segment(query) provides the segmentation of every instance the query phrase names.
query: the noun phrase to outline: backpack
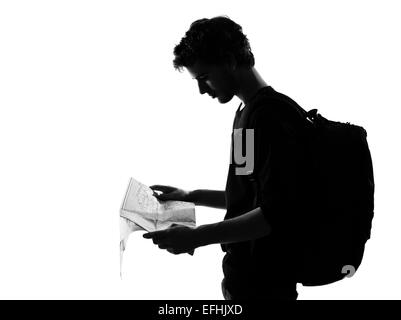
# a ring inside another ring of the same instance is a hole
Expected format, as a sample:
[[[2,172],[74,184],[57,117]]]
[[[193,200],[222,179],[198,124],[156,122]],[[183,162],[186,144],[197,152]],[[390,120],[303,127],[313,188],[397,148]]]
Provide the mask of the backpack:
[[[305,208],[303,216],[295,222],[299,231],[294,242],[294,246],[297,258],[295,267],[297,281],[305,286],[316,286],[329,284],[353,275],[360,265],[363,257],[366,241],[370,238],[374,207],[374,181],[371,154],[368,146],[366,130],[359,126],[348,123],[332,121],[325,118],[314,109],[307,112],[294,101],[283,94],[276,93],[273,100],[293,106],[293,116],[303,123],[304,132],[300,139],[303,151],[302,194],[301,200],[297,197],[300,207]],[[250,179],[254,184],[256,179]]]

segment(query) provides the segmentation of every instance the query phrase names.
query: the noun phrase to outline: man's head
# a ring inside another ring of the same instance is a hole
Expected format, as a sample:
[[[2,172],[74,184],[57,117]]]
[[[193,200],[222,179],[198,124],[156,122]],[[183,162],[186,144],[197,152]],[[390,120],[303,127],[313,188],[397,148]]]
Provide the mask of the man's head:
[[[237,89],[236,73],[234,72],[239,68],[253,68],[255,61],[247,38],[242,32],[242,27],[226,17],[219,16],[211,19],[201,19],[193,22],[181,41],[174,49],[175,58],[173,62],[175,69],[182,71],[184,66],[189,72],[198,82],[199,89],[201,94],[207,93],[213,97],[217,97],[221,103],[225,103],[231,100]]]

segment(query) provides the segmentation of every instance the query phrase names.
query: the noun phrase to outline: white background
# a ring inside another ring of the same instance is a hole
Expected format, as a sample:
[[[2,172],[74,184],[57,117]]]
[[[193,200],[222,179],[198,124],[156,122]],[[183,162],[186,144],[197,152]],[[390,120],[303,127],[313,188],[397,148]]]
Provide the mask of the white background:
[[[400,179],[399,125],[400,107],[400,9],[396,1],[112,1],[4,1],[0,2],[0,137],[1,141],[0,194],[0,299],[222,299],[220,288],[222,253],[218,245],[199,248],[194,256],[185,255],[175,256],[159,249],[138,232],[130,238],[125,257],[122,281],[119,276],[119,209],[130,176],[146,184],[168,184],[190,190],[195,188],[224,189],[229,159],[229,142],[233,117],[240,100],[235,98],[224,106],[206,95],[199,95],[196,83],[188,74],[174,71],[172,50],[195,19],[225,14],[239,23],[249,38],[256,60],[256,68],[273,88],[290,96],[306,109],[318,108],[323,115],[334,120],[356,123],[366,128],[374,164],[376,188],[376,204],[372,238],[368,243],[363,264],[355,276],[333,285],[316,288],[298,287],[299,299],[401,299],[401,262],[398,245],[401,241],[399,185]],[[224,211],[199,207],[196,212],[199,225],[223,219]]]

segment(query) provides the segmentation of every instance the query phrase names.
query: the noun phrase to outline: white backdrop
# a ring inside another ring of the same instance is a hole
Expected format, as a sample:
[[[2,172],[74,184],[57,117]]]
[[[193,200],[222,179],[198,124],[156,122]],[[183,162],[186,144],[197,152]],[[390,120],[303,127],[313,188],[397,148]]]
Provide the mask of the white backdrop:
[[[1,141],[0,208],[0,298],[73,299],[223,299],[220,290],[222,253],[218,245],[199,248],[194,256],[185,255],[175,256],[157,248],[139,232],[131,236],[125,256],[122,281],[119,276],[119,209],[130,176],[146,184],[168,184],[187,189],[204,188],[224,190],[229,159],[229,142],[233,117],[239,102],[237,98],[223,105],[205,95],[199,95],[196,83],[187,73],[176,72],[172,66],[173,50],[193,20],[224,14],[241,24],[250,41],[256,60],[256,68],[270,85],[293,98],[306,109],[318,108],[323,115],[331,119],[359,124],[366,128],[374,165],[376,185],[376,206],[372,237],[367,246],[363,264],[354,277],[330,286],[315,288],[298,287],[299,299],[400,299],[401,267],[398,245],[401,241],[399,190],[400,172],[399,131],[400,101],[400,8],[396,1],[145,1],[16,1],[0,1],[0,137]],[[199,207],[197,211],[198,224],[215,222],[223,218],[225,211]]]

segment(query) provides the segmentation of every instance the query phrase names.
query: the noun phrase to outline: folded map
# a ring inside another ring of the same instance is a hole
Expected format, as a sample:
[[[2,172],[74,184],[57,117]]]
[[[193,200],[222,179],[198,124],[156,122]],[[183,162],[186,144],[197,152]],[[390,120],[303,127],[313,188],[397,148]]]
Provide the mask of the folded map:
[[[130,177],[129,183],[120,211],[120,274],[121,276],[122,258],[129,236],[133,231],[144,230],[149,232],[153,231],[162,230],[171,227],[173,224],[191,227],[196,227],[195,210],[195,206],[193,203],[180,201],[160,201],[155,197],[152,189]]]

